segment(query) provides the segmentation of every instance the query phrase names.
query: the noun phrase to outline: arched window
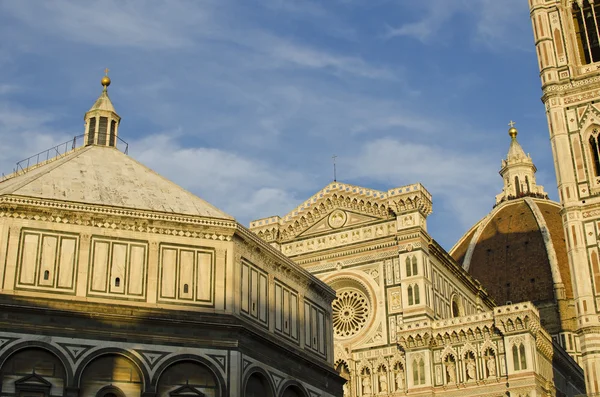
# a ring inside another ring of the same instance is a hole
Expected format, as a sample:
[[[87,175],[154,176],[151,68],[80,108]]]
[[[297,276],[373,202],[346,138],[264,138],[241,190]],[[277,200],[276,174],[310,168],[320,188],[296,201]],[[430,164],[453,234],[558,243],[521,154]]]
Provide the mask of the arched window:
[[[460,316],[460,312],[458,303],[454,298],[452,301],[452,317],[458,317]]]
[[[411,276],[412,274],[411,264],[410,257],[407,257],[405,263],[406,261],[406,274],[407,276]]]
[[[512,346],[513,362],[514,367],[515,371],[527,369],[527,364],[525,351],[525,347],[523,343],[518,344],[520,345],[515,344]]]
[[[417,263],[417,259],[414,255],[412,258],[412,273],[413,275],[417,275],[418,273]]]
[[[526,369],[527,367],[526,356],[525,352],[525,348],[524,344],[521,344],[519,348],[520,362],[521,366],[520,364],[521,369]]]
[[[583,8],[580,8],[577,2],[573,2],[573,23],[575,30],[580,58],[583,63],[588,64],[594,62],[600,61],[600,47],[598,33],[600,10],[600,4],[596,4],[591,6],[589,0],[583,0]]]
[[[592,268],[595,287],[595,292],[597,295],[600,294],[600,267],[597,254],[594,250],[591,255]]]
[[[413,360],[413,382],[416,386],[417,385],[425,384],[425,367],[423,358],[417,358]]]
[[[598,149],[597,135],[598,131],[599,130],[595,129],[593,131],[593,135],[591,135],[589,140],[592,157],[593,165],[595,176],[600,176],[600,161]]]
[[[116,278],[115,279],[115,287],[120,287],[120,278],[118,277]]]
[[[518,176],[515,176],[515,182],[516,196],[519,197],[520,197],[521,193],[521,188]]]
[[[530,193],[531,191],[530,183],[528,177],[529,176],[525,176],[525,182],[527,191],[524,193]]]
[[[414,296],[414,303],[419,305],[420,301],[419,286],[417,285],[415,285],[413,290]]]
[[[409,306],[414,304],[413,295],[413,287],[411,286],[409,286],[407,290],[408,300],[408,304]]]
[[[183,288],[183,292],[184,294],[188,294],[189,292],[189,286],[188,284],[184,284]]]
[[[44,271],[43,279],[45,280],[49,280],[49,271],[47,270]]]

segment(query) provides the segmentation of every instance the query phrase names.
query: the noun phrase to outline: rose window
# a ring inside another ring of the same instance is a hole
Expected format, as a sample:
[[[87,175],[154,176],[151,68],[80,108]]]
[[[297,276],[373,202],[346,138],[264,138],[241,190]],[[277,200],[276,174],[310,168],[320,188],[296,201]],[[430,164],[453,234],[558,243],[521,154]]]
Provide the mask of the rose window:
[[[332,303],[333,313],[333,323],[335,335],[342,338],[352,336],[359,332],[366,324],[370,314],[370,310],[369,301],[365,294],[358,290],[353,289],[349,289],[338,292],[337,297]]]

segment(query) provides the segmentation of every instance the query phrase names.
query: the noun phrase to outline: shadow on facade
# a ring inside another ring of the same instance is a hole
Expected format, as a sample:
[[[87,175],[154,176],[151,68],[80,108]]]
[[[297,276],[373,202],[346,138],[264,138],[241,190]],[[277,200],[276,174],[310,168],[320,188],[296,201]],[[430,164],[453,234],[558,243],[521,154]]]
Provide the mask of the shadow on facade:
[[[126,306],[0,295],[0,327],[4,334],[0,338],[0,374],[2,395],[20,397],[74,396],[121,397],[131,396],[154,397],[226,397],[235,379],[227,375],[229,369],[204,355],[191,352],[191,348],[220,350],[227,356],[234,351],[263,358],[269,365],[289,366],[290,357],[281,357],[281,348],[269,340],[268,336],[258,335],[246,327],[242,320],[229,315],[154,309],[145,309]],[[243,397],[308,397],[307,391],[298,382],[280,385],[277,395],[268,375],[251,369],[243,383]],[[295,367],[284,369],[304,380],[319,373],[315,368],[311,374],[311,364],[302,365],[302,360],[295,360]]]

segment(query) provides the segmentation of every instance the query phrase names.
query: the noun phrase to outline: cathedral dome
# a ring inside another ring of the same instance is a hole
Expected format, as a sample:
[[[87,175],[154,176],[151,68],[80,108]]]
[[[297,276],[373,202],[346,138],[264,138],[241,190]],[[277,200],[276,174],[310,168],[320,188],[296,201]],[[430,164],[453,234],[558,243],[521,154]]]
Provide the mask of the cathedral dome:
[[[573,294],[565,240],[562,228],[561,205],[548,199],[542,187],[535,184],[535,167],[528,155],[513,156],[515,152],[524,153],[513,133],[507,159],[502,162],[501,174],[504,181],[504,191],[496,197],[496,205],[490,213],[474,225],[457,243],[450,251],[452,257],[480,282],[497,304],[501,305],[526,301],[533,301],[540,311],[543,323],[552,334],[570,328]]]
[[[571,277],[567,257],[567,252],[560,214],[561,204],[545,199],[529,198],[522,198],[505,202],[495,208],[484,218],[475,224],[459,241],[451,251],[453,258],[481,282],[497,303],[501,305],[508,301],[514,302],[529,301],[552,301],[554,297],[554,284],[559,282],[553,278],[558,275],[564,287],[566,298],[572,298]]]

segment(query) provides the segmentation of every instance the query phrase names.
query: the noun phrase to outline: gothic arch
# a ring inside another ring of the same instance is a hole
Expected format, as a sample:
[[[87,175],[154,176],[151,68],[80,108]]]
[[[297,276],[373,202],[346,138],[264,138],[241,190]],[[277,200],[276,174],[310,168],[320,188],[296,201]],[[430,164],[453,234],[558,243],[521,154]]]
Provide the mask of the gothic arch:
[[[103,348],[95,351],[88,355],[83,359],[74,373],[73,382],[74,387],[80,388],[81,377],[87,366],[96,359],[109,355],[115,355],[124,357],[130,360],[137,368],[141,374],[142,386],[142,390],[145,390],[150,384],[150,377],[149,372],[145,365],[138,357],[128,350],[117,348],[112,348]]]
[[[253,366],[247,370],[243,376],[241,386],[242,384],[242,391],[245,393],[248,382],[252,376],[257,376],[261,378],[266,383],[268,388],[271,393],[271,395],[268,394],[263,397],[276,397],[276,388],[272,381],[271,376],[262,368],[258,366]]]
[[[50,344],[37,341],[24,341],[16,344],[7,349],[0,357],[0,369],[4,368],[5,364],[10,357],[25,349],[31,348],[44,350],[54,355],[62,364],[65,371],[65,385],[69,386],[73,380],[73,370],[69,364],[69,361],[63,352],[56,347]]]
[[[590,179],[594,181],[600,176],[600,125],[586,121],[584,124],[586,126],[581,128],[582,134],[582,139],[581,144],[583,147],[583,153]],[[586,110],[586,114],[590,111]],[[600,117],[600,114],[596,116]]]
[[[220,396],[227,396],[228,392],[226,389],[226,382],[220,370],[209,360],[201,356],[190,354],[181,354],[183,355],[178,355],[166,360],[157,368],[151,381],[152,389],[155,389],[162,373],[172,365],[182,361],[191,361],[207,367],[212,373],[218,385]]]

